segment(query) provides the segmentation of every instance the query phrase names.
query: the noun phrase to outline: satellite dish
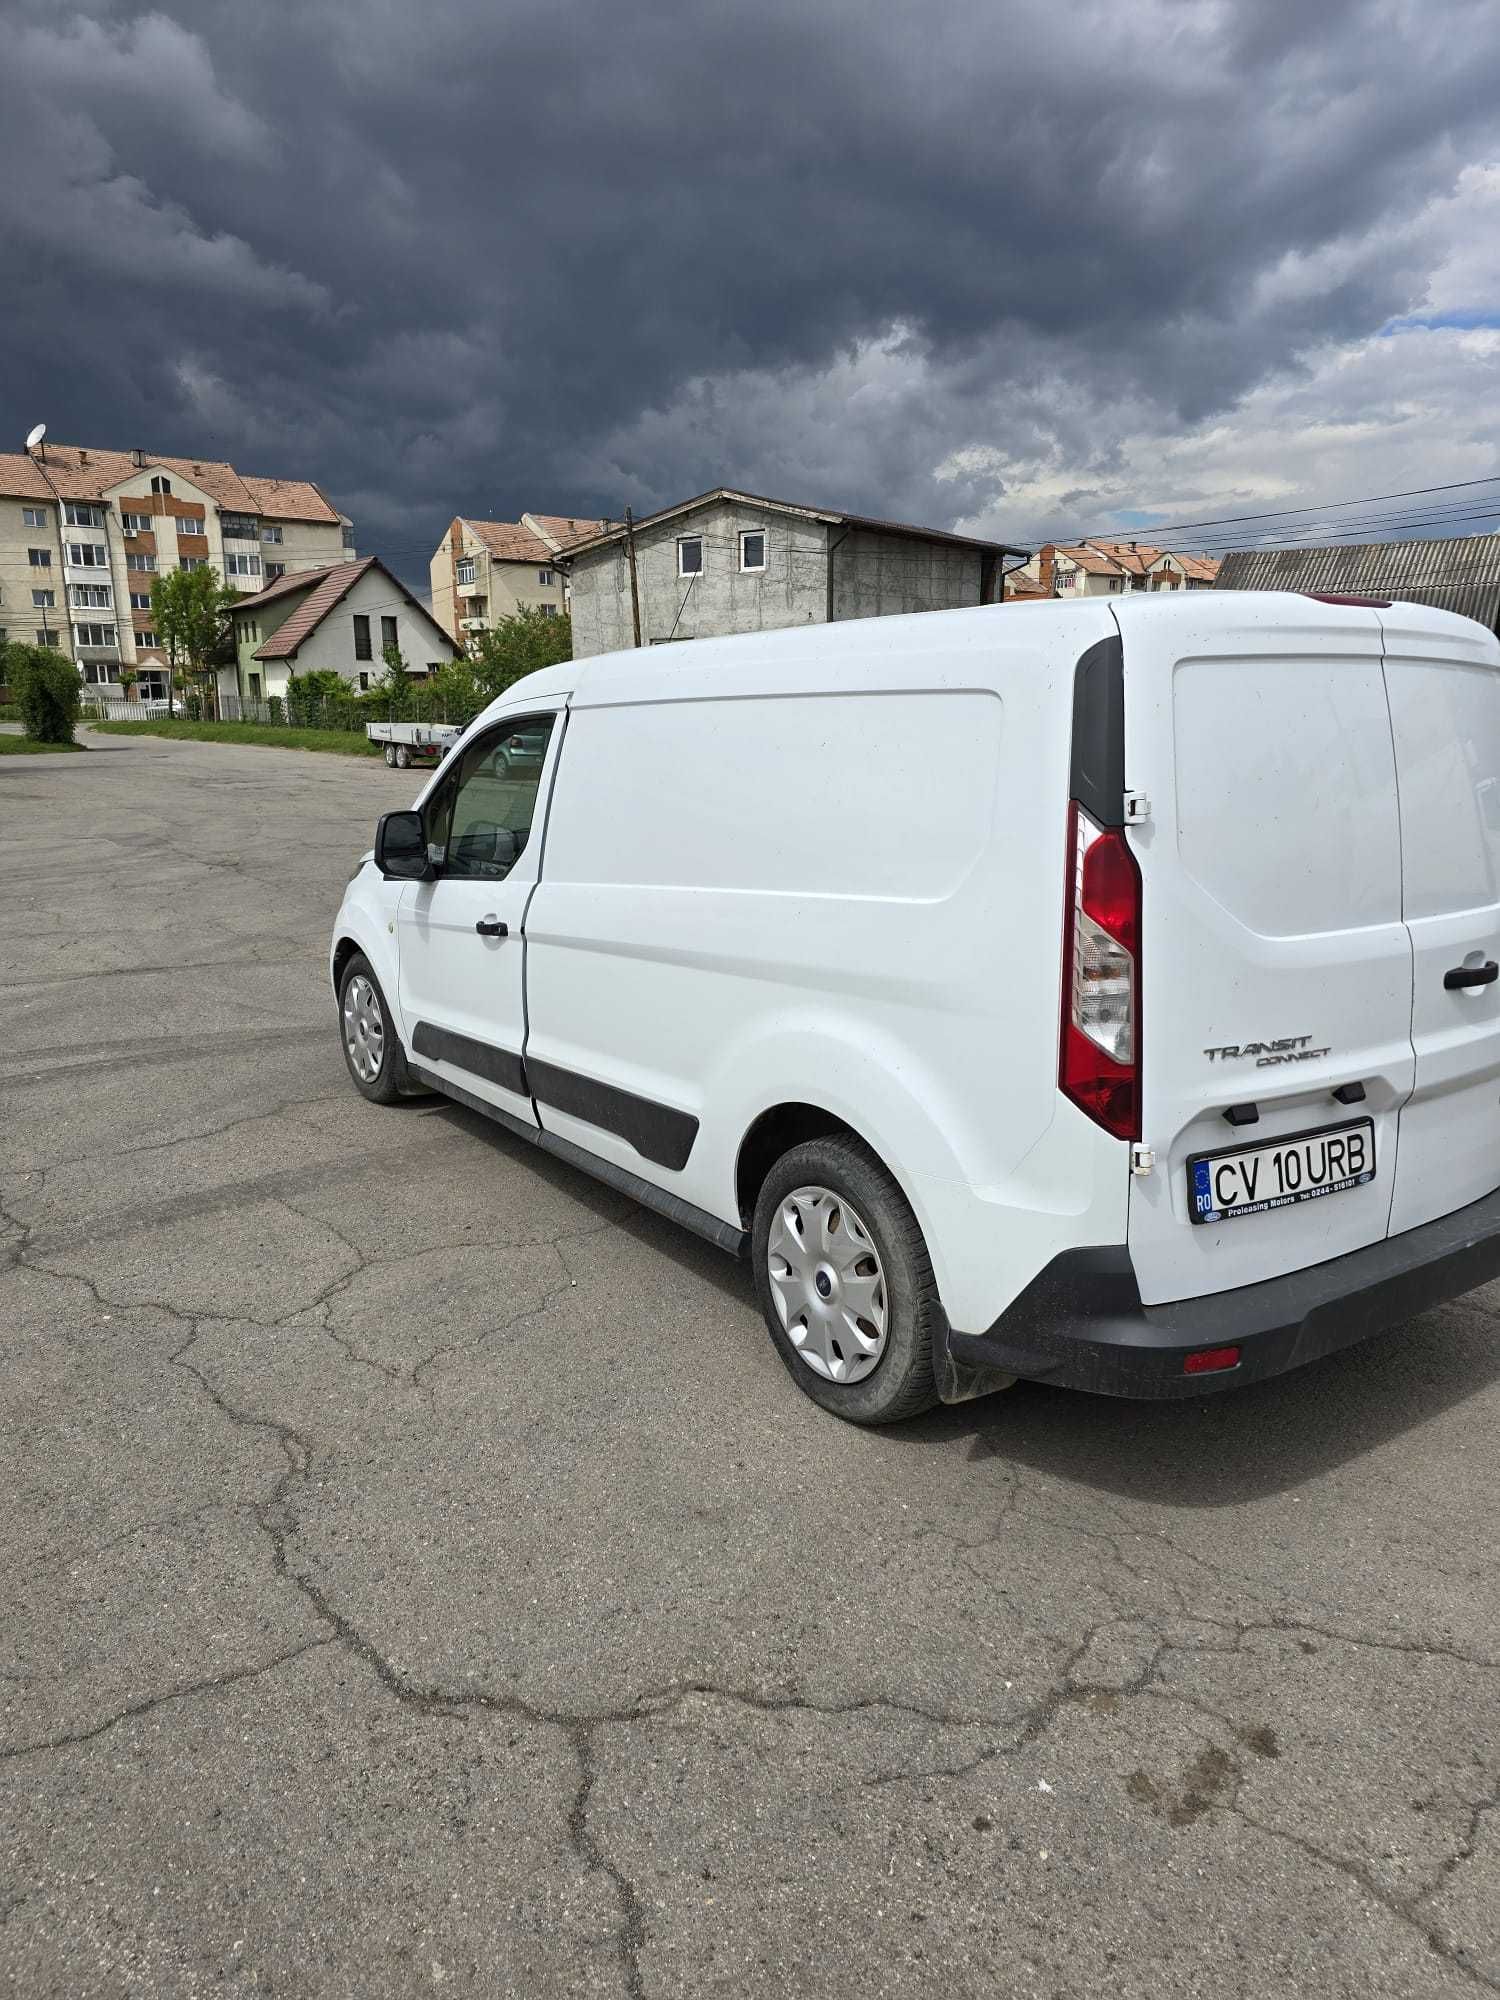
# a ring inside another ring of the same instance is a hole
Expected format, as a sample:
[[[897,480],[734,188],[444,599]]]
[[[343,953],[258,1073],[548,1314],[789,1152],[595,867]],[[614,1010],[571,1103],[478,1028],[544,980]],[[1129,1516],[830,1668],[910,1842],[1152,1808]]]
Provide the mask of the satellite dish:
[[[28,452],[40,444],[46,433],[46,423],[38,423],[28,434],[26,440],[26,448]]]

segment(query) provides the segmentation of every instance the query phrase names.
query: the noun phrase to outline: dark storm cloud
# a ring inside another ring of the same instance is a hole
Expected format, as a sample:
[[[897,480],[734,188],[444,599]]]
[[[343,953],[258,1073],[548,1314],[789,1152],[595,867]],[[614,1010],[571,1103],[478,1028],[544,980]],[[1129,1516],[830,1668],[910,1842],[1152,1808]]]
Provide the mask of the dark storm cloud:
[[[1419,303],[1427,267],[1411,221],[1472,160],[1493,157],[1500,61],[1488,0],[1081,4],[1062,7],[735,0],[722,6],[308,3],[256,11],[221,0],[144,12],[123,4],[74,12],[25,0],[10,12],[0,90],[4,449],[41,415],[62,438],[217,453],[248,469],[315,475],[410,574],[453,512],[618,511],[728,480],[886,511],[966,512],[994,496],[984,470],[934,483],[937,461],[970,446],[1014,455],[1098,425],[1113,396],[1150,396],[1170,423],[1200,420],[1317,341],[1368,332]],[[920,357],[921,395],[855,397],[840,425],[809,391],[875,342]],[[735,381],[757,382],[752,432]]]

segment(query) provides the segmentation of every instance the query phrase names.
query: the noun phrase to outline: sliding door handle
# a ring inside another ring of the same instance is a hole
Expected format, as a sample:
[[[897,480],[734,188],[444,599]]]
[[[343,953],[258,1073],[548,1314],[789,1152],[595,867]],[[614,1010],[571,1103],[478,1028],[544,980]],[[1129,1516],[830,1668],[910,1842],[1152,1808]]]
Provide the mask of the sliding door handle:
[[[1448,970],[1444,976],[1444,990],[1452,990],[1489,985],[1500,979],[1500,964],[1490,960],[1479,966],[1462,966]]]
[[[479,919],[475,925],[475,932],[484,937],[505,938],[509,936],[508,925],[491,914]]]

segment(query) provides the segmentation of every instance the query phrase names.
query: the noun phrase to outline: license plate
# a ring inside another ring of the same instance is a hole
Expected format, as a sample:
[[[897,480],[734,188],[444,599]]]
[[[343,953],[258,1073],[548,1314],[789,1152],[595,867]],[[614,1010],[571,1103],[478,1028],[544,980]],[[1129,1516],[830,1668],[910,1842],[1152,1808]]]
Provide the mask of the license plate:
[[[1373,1121],[1364,1119],[1296,1134],[1235,1151],[1193,1156],[1187,1163],[1189,1216],[1194,1224],[1216,1224],[1336,1195],[1372,1181],[1376,1171]]]

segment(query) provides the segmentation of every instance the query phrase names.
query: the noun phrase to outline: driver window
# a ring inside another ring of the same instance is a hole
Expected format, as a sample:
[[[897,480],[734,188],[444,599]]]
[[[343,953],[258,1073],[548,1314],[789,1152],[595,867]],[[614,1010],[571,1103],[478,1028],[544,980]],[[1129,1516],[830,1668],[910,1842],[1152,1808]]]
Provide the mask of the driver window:
[[[442,789],[446,796],[436,801],[431,838],[446,841],[445,877],[504,879],[524,850],[530,834],[542,769],[556,717],[550,714],[509,722],[501,732],[488,732],[463,753],[457,773]]]

